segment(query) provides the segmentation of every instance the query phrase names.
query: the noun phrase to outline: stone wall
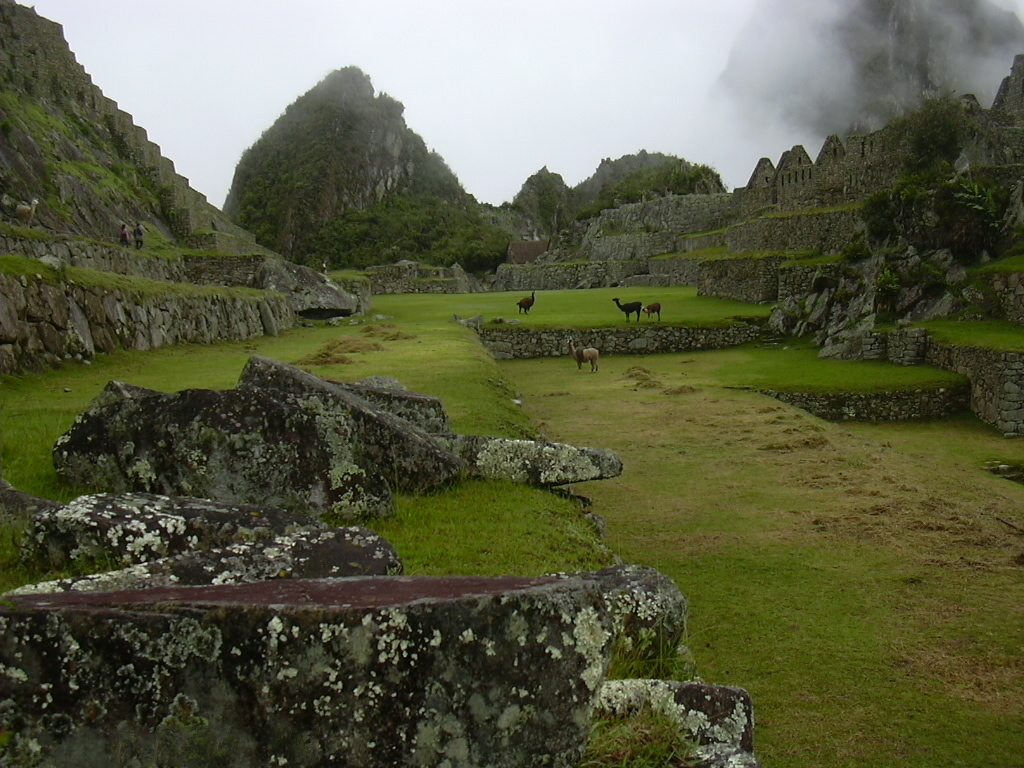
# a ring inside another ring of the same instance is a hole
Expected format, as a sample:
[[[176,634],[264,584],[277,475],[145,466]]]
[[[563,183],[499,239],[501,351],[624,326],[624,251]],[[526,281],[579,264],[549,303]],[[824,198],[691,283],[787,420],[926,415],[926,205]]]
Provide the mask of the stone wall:
[[[416,263],[370,266],[365,273],[369,280],[372,293],[376,295],[387,294],[421,293],[444,294],[469,293],[473,290],[467,273],[457,264],[448,268],[423,265]]]
[[[966,382],[963,386],[876,393],[802,393],[759,390],[763,393],[807,411],[818,417],[832,421],[856,420],[869,421],[896,421],[934,419],[943,418],[966,408],[968,404],[970,387]]]
[[[1024,272],[994,272],[988,274],[988,279],[998,299],[1001,308],[1007,320],[1017,324],[1024,325]]]
[[[138,295],[105,287],[92,287],[70,282],[51,284],[41,280],[0,274],[0,374],[11,374],[58,364],[67,359],[91,358],[98,352],[111,352],[119,348],[144,350],[176,343],[204,343],[255,338],[294,325],[295,316],[286,296],[269,292],[259,297],[242,297],[222,295]]]
[[[602,236],[590,241],[587,248],[583,250],[582,255],[594,261],[642,259],[675,251],[675,235],[671,230],[651,233],[634,233]]]
[[[498,267],[494,287],[494,291],[514,291],[555,290],[609,286],[621,284],[628,277],[647,274],[649,262],[645,259],[630,260],[613,260],[601,262],[585,262],[519,265],[502,264]]]
[[[585,257],[594,258],[591,254],[597,240],[616,234],[630,233],[634,234],[672,232],[704,232],[719,229],[734,218],[732,195],[728,193],[705,195],[672,195],[639,203],[628,204],[602,211],[599,216],[589,221],[580,243],[580,251]],[[660,253],[671,252],[672,246]]]
[[[614,354],[637,355],[679,352],[702,349],[719,349],[744,344],[756,339],[763,333],[759,327],[747,324],[738,324],[722,328],[694,328],[641,323],[626,328],[574,329],[552,329],[544,330],[516,327],[490,327],[479,330],[481,341],[496,359],[530,359],[544,357],[568,356],[567,339],[573,337],[579,347],[596,347],[602,355]]]
[[[924,362],[968,376],[971,381],[970,408],[979,418],[995,427],[1006,436],[1024,436],[1024,354],[1020,353],[954,346],[938,342],[933,338],[928,341]]]
[[[823,280],[838,282],[841,275],[841,265],[834,263],[812,265],[788,264],[781,265],[778,272],[777,302],[783,302],[790,298],[802,299],[815,291],[816,284]]]
[[[766,216],[750,220],[729,228],[725,237],[728,248],[735,252],[752,251],[759,252],[783,249],[788,250],[819,250],[823,253],[835,253],[841,250],[863,226],[859,210],[840,210],[776,216]]]
[[[670,259],[652,259],[648,262],[649,274],[664,277],[666,285],[679,285],[694,286],[698,285],[702,260],[698,258],[672,258]]]
[[[753,258],[738,258],[718,259],[701,261],[697,283],[699,295],[716,297],[761,304],[775,302],[778,296],[779,276],[779,267],[783,260],[781,257]]]
[[[45,239],[34,239],[5,235],[0,231],[0,255],[10,254],[40,260],[53,259],[64,265],[139,277],[168,282],[186,282],[184,261],[176,257],[159,257],[145,252],[74,237],[50,236]]]

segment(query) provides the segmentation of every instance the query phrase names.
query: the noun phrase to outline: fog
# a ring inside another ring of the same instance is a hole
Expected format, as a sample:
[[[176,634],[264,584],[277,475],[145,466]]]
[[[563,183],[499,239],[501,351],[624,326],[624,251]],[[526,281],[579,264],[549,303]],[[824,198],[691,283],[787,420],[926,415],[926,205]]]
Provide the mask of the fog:
[[[404,103],[406,123],[445,159],[467,190],[484,203],[509,202],[527,178],[544,166],[574,185],[592,174],[601,160],[645,150],[668,153],[717,168],[729,186],[744,185],[761,155],[775,159],[795,143],[805,143],[813,157],[821,134],[820,114],[835,114],[848,101],[846,85],[856,80],[852,62],[835,57],[825,42],[848,2],[825,0],[531,0],[499,5],[469,0],[378,0],[372,3],[343,0],[295,0],[288,4],[263,0],[180,0],[174,3],[109,0],[35,0],[36,12],[63,25],[70,47],[104,93],[130,113],[197,189],[221,206],[240,155],[297,98],[333,70],[354,64],[370,76],[376,89]],[[1009,69],[1013,54],[1000,51],[970,63],[971,78],[992,92]],[[1020,3],[1001,3],[1019,13]]]

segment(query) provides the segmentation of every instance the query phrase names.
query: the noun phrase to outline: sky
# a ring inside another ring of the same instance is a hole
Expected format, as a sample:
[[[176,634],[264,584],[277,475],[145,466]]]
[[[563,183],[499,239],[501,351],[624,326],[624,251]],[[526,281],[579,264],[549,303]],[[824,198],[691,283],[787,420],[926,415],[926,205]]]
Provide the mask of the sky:
[[[730,188],[745,185],[759,157],[777,158],[794,144],[803,142],[814,157],[821,139],[789,127],[744,119],[730,100],[719,97],[717,83],[736,40],[751,17],[758,0],[525,0],[501,4],[478,0],[246,0],[34,0],[37,13],[61,24],[72,51],[100,89],[133,117],[191,185],[221,207],[239,158],[292,102],[333,70],[354,64],[369,75],[376,89],[404,103],[406,124],[443,157],[467,190],[480,201],[497,205],[512,199],[527,178],[545,166],[573,186],[591,175],[601,161],[644,150],[671,154],[716,168]],[[997,0],[997,4],[1024,14],[1024,0]]]

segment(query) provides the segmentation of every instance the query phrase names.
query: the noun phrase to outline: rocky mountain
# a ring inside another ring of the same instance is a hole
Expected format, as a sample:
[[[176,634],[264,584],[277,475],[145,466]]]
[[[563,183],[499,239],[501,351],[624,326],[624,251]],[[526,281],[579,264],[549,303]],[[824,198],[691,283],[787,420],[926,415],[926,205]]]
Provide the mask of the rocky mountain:
[[[242,225],[252,230],[262,244],[299,259],[309,255],[321,230],[347,212],[368,209],[398,195],[422,194],[463,209],[473,202],[440,156],[428,149],[422,139],[404,123],[404,105],[385,94],[376,94],[370,78],[355,66],[334,71],[304,95],[298,98],[239,160],[224,210]]]
[[[862,133],[883,127],[888,119],[915,108],[924,95],[974,93],[983,105],[990,104],[1009,60],[1024,47],[1024,27],[1016,15],[984,0],[760,0],[746,29],[740,34],[720,81],[723,91],[733,98],[755,130],[761,127],[766,114],[792,127],[820,135]]]

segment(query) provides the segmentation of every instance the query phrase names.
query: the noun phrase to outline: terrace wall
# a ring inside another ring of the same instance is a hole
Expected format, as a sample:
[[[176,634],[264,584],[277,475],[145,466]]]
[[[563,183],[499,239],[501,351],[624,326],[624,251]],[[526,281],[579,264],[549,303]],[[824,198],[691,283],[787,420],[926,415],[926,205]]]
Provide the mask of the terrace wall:
[[[906,391],[871,393],[805,393],[758,390],[763,393],[794,406],[801,408],[821,418],[831,421],[857,420],[862,421],[897,421],[935,419],[942,418],[967,408],[971,387],[966,383],[962,386]]]
[[[530,359],[544,357],[556,357],[568,354],[567,341],[572,336],[579,347],[597,347],[602,355],[614,354],[637,355],[679,352],[703,349],[718,349],[741,345],[759,338],[762,332],[756,325],[738,324],[721,328],[697,328],[659,325],[635,324],[628,328],[606,328],[581,330],[573,329],[532,329],[519,327],[495,328],[484,328],[479,331],[481,341],[496,359]]]
[[[244,340],[277,333],[278,329],[294,326],[295,315],[286,296],[269,292],[260,297],[239,297],[220,295],[136,295],[107,287],[95,288],[68,282],[53,284],[29,278],[0,275],[0,374],[15,374],[24,370],[56,365],[66,360],[91,358],[98,352],[112,352],[119,348],[145,350],[175,343],[210,343],[226,340]]]

